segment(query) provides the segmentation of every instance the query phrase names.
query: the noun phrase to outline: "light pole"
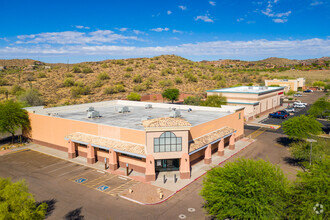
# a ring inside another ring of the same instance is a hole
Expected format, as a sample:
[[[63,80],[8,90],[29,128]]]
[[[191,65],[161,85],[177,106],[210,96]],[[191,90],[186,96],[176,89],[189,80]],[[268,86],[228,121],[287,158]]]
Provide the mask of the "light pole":
[[[312,139],[307,139],[306,141],[310,142],[310,154],[309,163],[311,166],[311,162],[312,158],[311,160],[312,156],[312,143],[314,142],[318,142],[316,140]]]

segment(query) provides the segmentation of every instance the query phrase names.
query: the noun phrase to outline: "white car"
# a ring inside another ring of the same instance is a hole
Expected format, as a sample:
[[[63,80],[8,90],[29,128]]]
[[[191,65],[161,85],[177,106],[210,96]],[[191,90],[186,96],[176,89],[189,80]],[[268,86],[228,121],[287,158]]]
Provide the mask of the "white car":
[[[302,97],[302,95],[300,94],[295,94],[292,96],[297,97]]]
[[[295,111],[295,109],[293,108],[287,107],[289,108],[283,109],[287,112],[290,113],[294,113]]]
[[[300,101],[295,101],[294,104],[302,104],[306,106],[309,104],[307,103],[303,103]]]
[[[294,103],[294,108],[304,108],[307,106],[302,103]]]

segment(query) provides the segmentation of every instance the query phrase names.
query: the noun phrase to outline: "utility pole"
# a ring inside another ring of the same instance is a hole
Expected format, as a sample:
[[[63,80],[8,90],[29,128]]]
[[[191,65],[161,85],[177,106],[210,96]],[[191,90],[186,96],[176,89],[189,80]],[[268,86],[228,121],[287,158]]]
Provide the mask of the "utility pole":
[[[310,142],[310,155],[309,162],[310,166],[312,162],[312,143],[314,142],[318,142],[316,140],[312,139],[307,139],[308,142]]]

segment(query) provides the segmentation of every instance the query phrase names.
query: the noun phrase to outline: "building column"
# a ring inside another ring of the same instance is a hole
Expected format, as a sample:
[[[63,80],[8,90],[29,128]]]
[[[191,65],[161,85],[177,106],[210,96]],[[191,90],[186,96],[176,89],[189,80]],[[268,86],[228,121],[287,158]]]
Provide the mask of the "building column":
[[[235,133],[233,133],[230,138],[229,143],[229,148],[230,150],[234,150],[235,148]]]
[[[211,144],[208,144],[208,146],[205,150],[204,161],[205,164],[210,164],[212,161],[212,151]]]
[[[218,146],[218,156],[224,156],[224,138],[223,138],[219,141]]]
[[[190,158],[188,153],[184,153],[181,158],[180,163],[180,178],[183,179],[190,179]]]
[[[149,182],[150,181],[154,181],[156,180],[155,165],[155,161],[153,156],[152,155],[148,155],[146,158],[146,167],[145,176],[145,180]]]
[[[95,153],[93,145],[92,147],[91,144],[88,144],[87,147],[87,163],[90,164],[94,164],[95,162]]]
[[[68,158],[69,158],[71,159],[76,157],[75,144],[72,140],[69,140],[68,143]]]
[[[109,149],[109,169],[113,171],[117,169],[118,167],[117,154],[113,149]]]

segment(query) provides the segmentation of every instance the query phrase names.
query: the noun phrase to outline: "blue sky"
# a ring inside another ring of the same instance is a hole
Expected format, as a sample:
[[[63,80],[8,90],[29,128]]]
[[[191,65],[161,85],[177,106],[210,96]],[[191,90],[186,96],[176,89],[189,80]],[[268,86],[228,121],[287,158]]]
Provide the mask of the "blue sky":
[[[330,56],[330,5],[329,0],[272,0],[268,1],[258,0],[253,1],[233,0],[169,0],[165,1],[113,0],[104,1],[70,0],[43,1],[31,0],[20,1],[12,0],[0,0],[0,58],[28,58],[37,59],[48,62],[75,62],[134,57],[150,57],[163,54],[176,54],[192,60],[203,60],[232,59],[255,60],[274,56],[300,59],[326,56]]]

